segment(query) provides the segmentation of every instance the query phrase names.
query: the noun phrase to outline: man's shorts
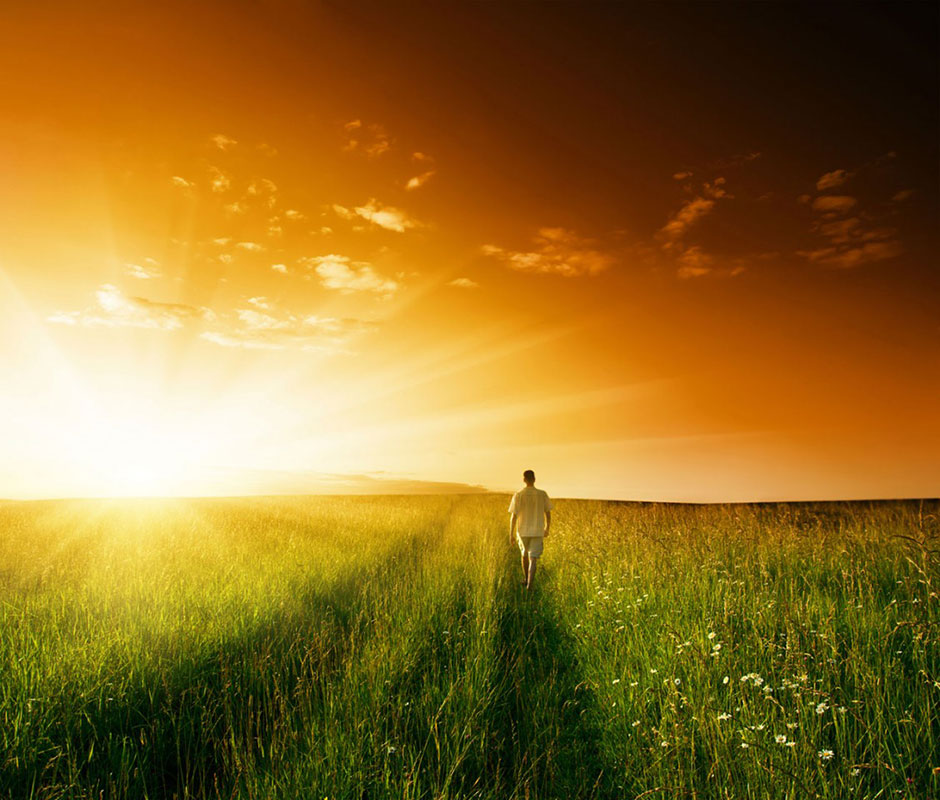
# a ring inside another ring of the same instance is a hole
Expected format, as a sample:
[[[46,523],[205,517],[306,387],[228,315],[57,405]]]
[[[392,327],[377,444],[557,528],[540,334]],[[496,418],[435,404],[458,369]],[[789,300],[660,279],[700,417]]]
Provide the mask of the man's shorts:
[[[517,540],[521,553],[531,558],[538,558],[543,552],[543,536],[531,537],[521,537],[517,535]]]

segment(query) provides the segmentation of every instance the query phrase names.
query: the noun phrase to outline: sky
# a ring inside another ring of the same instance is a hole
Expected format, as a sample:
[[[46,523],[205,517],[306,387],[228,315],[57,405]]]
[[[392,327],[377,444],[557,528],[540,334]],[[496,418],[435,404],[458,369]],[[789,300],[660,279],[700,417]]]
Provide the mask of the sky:
[[[936,4],[477,2],[434,3],[350,2],[57,3],[37,1],[5,4],[0,54],[0,497],[511,490],[528,467],[551,496],[706,502],[937,496],[940,492],[940,279],[938,275],[938,10]]]

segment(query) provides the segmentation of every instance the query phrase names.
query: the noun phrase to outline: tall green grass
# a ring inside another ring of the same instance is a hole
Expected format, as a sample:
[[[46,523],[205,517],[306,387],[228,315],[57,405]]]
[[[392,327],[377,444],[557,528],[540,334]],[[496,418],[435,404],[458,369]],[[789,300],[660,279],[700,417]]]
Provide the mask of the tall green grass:
[[[552,798],[695,797],[700,798],[929,797],[940,791],[940,658],[938,650],[938,509],[937,502],[700,507],[559,500],[533,594],[522,590],[518,553],[509,541],[505,496],[68,501],[0,504],[0,796],[15,798]]]

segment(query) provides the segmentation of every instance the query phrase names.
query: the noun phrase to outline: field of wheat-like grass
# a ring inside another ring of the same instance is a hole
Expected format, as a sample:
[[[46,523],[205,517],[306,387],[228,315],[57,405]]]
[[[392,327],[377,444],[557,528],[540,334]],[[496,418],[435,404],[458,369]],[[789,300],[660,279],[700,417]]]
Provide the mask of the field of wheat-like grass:
[[[940,796],[940,619],[937,502],[698,507],[560,500],[532,594],[522,589],[518,552],[509,542],[505,495],[454,497],[334,497],[0,503],[0,797],[18,798],[566,798],[879,798]]]

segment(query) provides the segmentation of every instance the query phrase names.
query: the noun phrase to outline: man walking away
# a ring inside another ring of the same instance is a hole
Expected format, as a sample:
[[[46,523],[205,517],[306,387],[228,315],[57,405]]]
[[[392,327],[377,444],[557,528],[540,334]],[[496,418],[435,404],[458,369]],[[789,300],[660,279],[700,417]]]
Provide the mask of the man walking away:
[[[543,538],[549,535],[550,530],[552,502],[546,492],[535,488],[535,473],[531,470],[526,470],[523,474],[525,487],[514,494],[508,510],[511,515],[510,522],[510,540],[516,539],[522,555],[521,561],[524,576],[523,583],[528,591],[532,589],[537,561],[543,551]]]

